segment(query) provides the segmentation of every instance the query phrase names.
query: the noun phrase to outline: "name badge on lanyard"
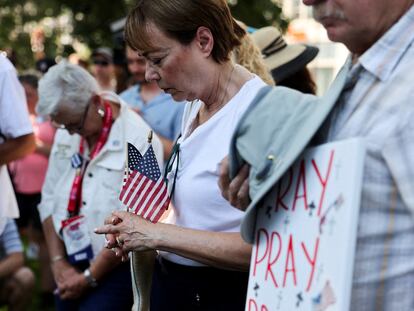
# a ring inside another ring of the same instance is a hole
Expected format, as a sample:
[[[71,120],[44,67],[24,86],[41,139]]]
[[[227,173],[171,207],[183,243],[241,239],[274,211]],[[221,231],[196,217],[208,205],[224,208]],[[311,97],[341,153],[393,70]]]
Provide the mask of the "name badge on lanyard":
[[[88,165],[88,163],[83,155],[84,153],[84,139],[82,138],[80,142],[79,152],[74,154],[71,158],[71,165],[76,171],[75,177],[71,188],[67,210],[68,212],[68,218],[62,221],[62,225],[61,230],[69,262],[73,264],[83,261],[93,259],[93,252],[90,234],[88,230],[86,217],[80,214],[80,208],[82,200],[82,183],[84,174]],[[102,130],[97,142],[90,154],[91,161],[102,149],[108,138],[112,124],[112,111],[110,105],[104,102],[105,111]]]
[[[62,233],[65,246],[69,262],[73,264],[77,263],[81,261],[90,260],[93,258],[93,253],[90,236],[88,230],[85,217],[82,215],[74,217],[62,221]]]

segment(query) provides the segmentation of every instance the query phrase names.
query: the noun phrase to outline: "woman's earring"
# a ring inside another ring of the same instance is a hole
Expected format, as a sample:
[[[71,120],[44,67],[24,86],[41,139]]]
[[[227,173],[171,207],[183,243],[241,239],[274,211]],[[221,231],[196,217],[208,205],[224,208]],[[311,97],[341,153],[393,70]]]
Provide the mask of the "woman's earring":
[[[103,118],[105,114],[104,110],[100,108],[101,109],[97,109],[99,110],[97,111],[99,115]]]

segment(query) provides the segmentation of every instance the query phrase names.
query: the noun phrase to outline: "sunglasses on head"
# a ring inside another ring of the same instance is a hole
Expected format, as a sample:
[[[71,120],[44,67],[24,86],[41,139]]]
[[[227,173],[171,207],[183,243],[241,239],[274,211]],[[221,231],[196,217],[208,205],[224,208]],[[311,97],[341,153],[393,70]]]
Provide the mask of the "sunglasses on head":
[[[109,62],[105,60],[94,60],[93,63],[94,65],[107,66],[109,65]]]

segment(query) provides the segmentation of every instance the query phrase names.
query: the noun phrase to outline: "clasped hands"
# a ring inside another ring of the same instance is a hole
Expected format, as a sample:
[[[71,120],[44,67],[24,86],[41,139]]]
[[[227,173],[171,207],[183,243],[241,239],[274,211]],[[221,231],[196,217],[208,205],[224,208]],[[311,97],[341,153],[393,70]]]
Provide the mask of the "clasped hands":
[[[113,250],[117,256],[121,257],[123,261],[128,260],[128,253],[133,250],[136,251],[143,251],[152,249],[156,249],[156,242],[160,239],[157,228],[160,224],[158,223],[154,224],[132,213],[123,211],[114,211],[110,216],[106,218],[104,225],[93,231],[98,234],[105,234],[107,248]],[[245,164],[234,179],[230,180],[229,175],[229,166],[228,159],[226,156],[221,163],[219,184],[223,197],[227,199],[233,206],[241,210],[245,210],[250,203],[248,178],[250,167]]]
[[[63,259],[52,264],[52,270],[57,287],[56,293],[59,294],[60,298],[64,300],[67,299],[75,299],[80,297],[89,287],[87,282],[82,272],[77,270],[64,259]]]
[[[96,234],[105,234],[107,248],[113,250],[117,256],[121,257],[123,262],[128,259],[128,253],[133,250],[136,251],[142,251],[152,249],[154,248],[153,242],[154,240],[153,236],[155,232],[155,227],[156,225],[146,220],[141,217],[129,212],[119,211],[114,211],[110,216],[106,218],[104,225],[94,230]]]

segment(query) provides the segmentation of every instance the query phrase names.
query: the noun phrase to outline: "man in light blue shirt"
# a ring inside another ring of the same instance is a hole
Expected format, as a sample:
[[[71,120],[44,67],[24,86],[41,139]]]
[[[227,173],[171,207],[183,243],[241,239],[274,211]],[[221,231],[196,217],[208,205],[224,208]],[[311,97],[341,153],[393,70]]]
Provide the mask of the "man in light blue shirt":
[[[164,158],[168,158],[175,140],[180,133],[181,127],[181,121],[184,109],[184,102],[175,102],[170,95],[165,93],[160,89],[155,81],[148,83],[145,79],[145,59],[139,55],[128,46],[126,48],[126,55],[128,64],[128,68],[136,84],[120,94],[121,98],[128,103],[129,107],[138,112],[160,138],[163,144],[164,152]]]

